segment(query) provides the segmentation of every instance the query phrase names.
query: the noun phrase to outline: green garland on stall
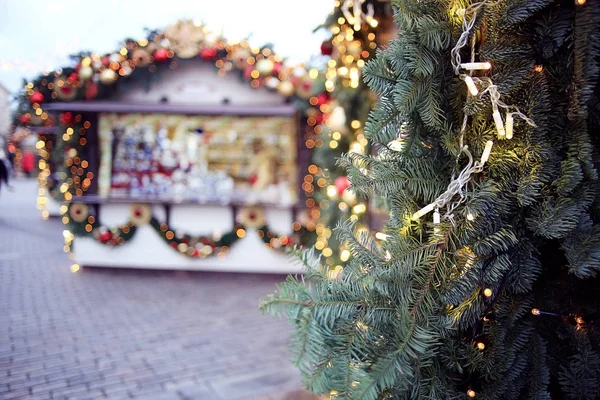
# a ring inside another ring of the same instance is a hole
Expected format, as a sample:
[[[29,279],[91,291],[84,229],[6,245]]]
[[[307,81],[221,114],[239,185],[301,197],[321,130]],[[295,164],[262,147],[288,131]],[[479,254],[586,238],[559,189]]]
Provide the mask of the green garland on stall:
[[[138,226],[147,224],[151,226],[169,246],[181,254],[191,258],[204,258],[215,255],[220,256],[225,256],[232,245],[245,236],[247,227],[242,224],[234,225],[233,230],[220,235],[204,236],[191,235],[187,234],[177,235],[175,230],[148,213],[146,207],[135,209],[127,224],[110,229],[103,226],[94,216],[89,214],[87,205],[80,203],[71,203],[65,215],[69,229],[65,234],[65,251],[73,252],[73,238],[78,237],[93,237],[96,241],[105,245],[114,247],[123,245],[133,239],[137,231]],[[264,243],[270,248],[284,251],[297,243],[296,239],[290,236],[277,234],[269,229],[268,225],[264,225],[257,229],[257,233]]]

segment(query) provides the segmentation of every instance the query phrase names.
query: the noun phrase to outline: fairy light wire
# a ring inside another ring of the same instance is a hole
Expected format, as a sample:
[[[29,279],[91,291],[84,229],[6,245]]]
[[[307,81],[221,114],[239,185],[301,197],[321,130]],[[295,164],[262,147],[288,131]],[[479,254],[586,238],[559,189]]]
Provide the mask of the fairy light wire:
[[[505,104],[500,98],[498,88],[489,77],[476,78],[472,76],[474,70],[488,70],[492,65],[487,62],[475,63],[475,52],[476,38],[472,35],[470,46],[471,64],[463,64],[460,53],[463,47],[467,45],[471,31],[476,23],[478,12],[483,6],[490,3],[486,0],[469,5],[458,12],[462,19],[462,32],[451,52],[451,60],[453,69],[456,75],[467,84],[469,90],[467,96],[483,97],[485,93],[489,95],[493,112],[494,121],[500,138],[507,137],[502,118],[499,112],[498,107],[508,110],[507,119],[511,121],[511,130],[509,140],[512,136],[512,123],[514,116],[518,116],[531,126],[536,127],[534,121],[523,113],[515,106]],[[462,155],[467,156],[468,162],[457,176],[453,174],[450,182],[445,192],[438,196],[436,200],[413,214],[413,219],[417,219],[433,210],[437,214],[441,208],[446,207],[444,218],[454,223],[453,211],[466,200],[466,187],[474,173],[481,172],[490,154],[493,144],[491,140],[487,142],[480,160],[475,160],[468,147],[464,142],[464,137],[468,124],[469,116],[465,112],[459,134],[459,151],[456,158],[457,166]],[[467,70],[468,74],[461,73],[461,69]],[[484,89],[480,92],[477,85]]]

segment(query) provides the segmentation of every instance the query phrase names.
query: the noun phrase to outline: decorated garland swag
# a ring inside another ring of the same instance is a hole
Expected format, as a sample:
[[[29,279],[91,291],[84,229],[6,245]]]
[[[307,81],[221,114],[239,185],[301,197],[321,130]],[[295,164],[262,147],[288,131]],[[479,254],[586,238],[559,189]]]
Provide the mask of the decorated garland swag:
[[[130,217],[127,224],[110,229],[102,225],[95,216],[91,214],[88,206],[83,203],[71,203],[68,208],[66,216],[70,230],[65,231],[65,246],[67,251],[73,251],[73,237],[93,237],[100,243],[110,246],[119,246],[123,245],[133,238],[139,226],[150,225],[169,246],[183,255],[192,258],[205,258],[212,255],[225,256],[233,244],[246,235],[247,229],[256,229],[257,233],[266,245],[271,248],[282,250],[294,245],[297,241],[291,236],[277,234],[268,227],[263,209],[258,207],[247,207],[241,210],[237,218],[239,223],[235,224],[232,231],[224,233],[215,232],[210,236],[200,236],[183,234],[169,227],[168,224],[159,222],[152,214],[151,207],[145,204],[133,204],[131,208]]]

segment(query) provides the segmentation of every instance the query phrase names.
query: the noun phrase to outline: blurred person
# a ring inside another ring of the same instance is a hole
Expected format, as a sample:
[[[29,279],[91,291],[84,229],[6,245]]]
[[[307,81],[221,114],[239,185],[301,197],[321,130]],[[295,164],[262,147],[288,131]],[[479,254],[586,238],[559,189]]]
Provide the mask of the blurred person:
[[[31,177],[32,172],[33,173],[35,165],[35,156],[33,152],[31,150],[27,149],[23,154],[21,164],[22,162],[22,170],[25,174],[27,177]]]
[[[4,148],[0,148],[0,189],[2,185],[3,182],[11,191],[12,187],[9,182],[9,168],[10,162],[8,159],[7,154]]]

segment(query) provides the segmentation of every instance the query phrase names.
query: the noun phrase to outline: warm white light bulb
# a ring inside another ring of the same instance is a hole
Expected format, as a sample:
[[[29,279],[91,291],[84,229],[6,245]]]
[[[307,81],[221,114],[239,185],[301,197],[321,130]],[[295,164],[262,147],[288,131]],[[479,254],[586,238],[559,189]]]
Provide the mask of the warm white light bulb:
[[[414,213],[412,217],[414,219],[418,219],[422,216],[434,210],[435,204],[433,203],[430,204],[424,207],[420,210]]]
[[[478,89],[473,80],[470,76],[466,75],[464,79],[466,85],[471,95],[476,96],[477,96],[479,92]]]
[[[436,224],[440,224],[441,218],[440,214],[438,210],[435,210],[434,214],[433,215],[433,223]]]
[[[461,62],[460,67],[467,70],[487,70],[491,69],[491,63],[487,62],[472,62],[470,63],[462,63]]]
[[[486,144],[483,152],[481,158],[480,163],[481,165],[485,164],[488,160],[493,146],[493,141],[489,140]]]
[[[502,118],[498,109],[494,109],[493,113],[493,117],[497,130],[498,138],[502,139],[505,138],[506,134]]]
[[[512,115],[512,113],[507,113],[506,118],[506,124],[505,129],[506,139],[512,139],[513,135],[514,119]]]

